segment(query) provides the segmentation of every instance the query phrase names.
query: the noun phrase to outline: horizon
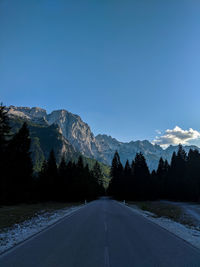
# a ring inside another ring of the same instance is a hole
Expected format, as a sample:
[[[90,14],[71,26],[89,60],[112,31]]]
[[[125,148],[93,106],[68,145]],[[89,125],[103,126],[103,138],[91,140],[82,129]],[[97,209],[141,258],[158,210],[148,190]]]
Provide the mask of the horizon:
[[[127,143],[131,140],[149,140],[163,146],[181,144],[196,145],[200,148],[200,128],[199,124],[200,112],[198,106],[200,79],[198,72],[200,65],[200,57],[199,53],[200,39],[198,32],[200,27],[200,3],[195,2],[189,3],[185,1],[180,4],[180,0],[170,1],[166,3],[156,0],[151,3],[147,0],[137,1],[126,1],[93,3],[88,0],[83,3],[79,0],[77,4],[72,1],[43,1],[36,3],[21,0],[16,3],[14,0],[9,1],[1,0],[0,5],[0,24],[3,30],[0,39],[0,84],[1,100],[5,105],[24,106],[40,106],[49,112],[61,107],[80,117],[89,124],[95,135],[105,133]]]

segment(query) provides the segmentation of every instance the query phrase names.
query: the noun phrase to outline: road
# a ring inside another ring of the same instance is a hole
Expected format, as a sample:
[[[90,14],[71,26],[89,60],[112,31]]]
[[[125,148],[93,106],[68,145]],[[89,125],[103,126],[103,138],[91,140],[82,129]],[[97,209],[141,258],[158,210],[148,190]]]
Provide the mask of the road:
[[[200,266],[200,251],[196,249],[181,239],[143,217],[133,212],[127,207],[115,201],[104,198],[90,203],[76,212],[71,216],[66,218],[60,222],[0,256],[0,266],[3,267],[91,267],[152,267],[150,266],[159,267]]]

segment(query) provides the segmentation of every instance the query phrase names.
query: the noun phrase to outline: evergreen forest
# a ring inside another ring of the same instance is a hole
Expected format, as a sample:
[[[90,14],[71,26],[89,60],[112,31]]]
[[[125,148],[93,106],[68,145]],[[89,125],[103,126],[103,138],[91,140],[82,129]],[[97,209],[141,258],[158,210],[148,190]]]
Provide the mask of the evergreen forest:
[[[127,161],[124,168],[122,165],[117,150],[112,161],[111,172],[111,181],[108,188],[107,193],[117,199],[138,200],[154,200],[165,199],[179,201],[200,201],[200,153],[196,150],[190,150],[187,155],[183,148],[180,144],[178,151],[173,153],[170,164],[167,161],[160,158],[158,167],[156,171],[154,169],[150,174],[144,155],[141,153],[137,153],[134,160],[130,163]]]

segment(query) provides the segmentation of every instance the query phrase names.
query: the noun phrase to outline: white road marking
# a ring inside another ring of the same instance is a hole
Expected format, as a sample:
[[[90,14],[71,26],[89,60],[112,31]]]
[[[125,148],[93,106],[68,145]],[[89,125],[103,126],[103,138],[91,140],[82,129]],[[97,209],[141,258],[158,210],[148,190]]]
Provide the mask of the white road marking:
[[[105,221],[104,224],[105,232],[107,232],[107,225]]]
[[[108,248],[106,245],[104,252],[105,262],[105,267],[110,267],[109,259],[109,255]]]

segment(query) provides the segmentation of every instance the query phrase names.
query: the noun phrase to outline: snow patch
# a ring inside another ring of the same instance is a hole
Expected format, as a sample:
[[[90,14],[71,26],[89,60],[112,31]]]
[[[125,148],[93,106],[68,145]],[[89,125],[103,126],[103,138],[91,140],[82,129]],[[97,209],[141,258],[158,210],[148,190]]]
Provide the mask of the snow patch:
[[[2,232],[0,232],[0,254],[9,249],[13,247],[19,243],[23,241],[37,233],[43,230],[49,226],[53,224],[67,215],[68,215],[80,209],[83,205],[79,205],[81,206],[77,206],[69,208],[61,209],[54,212],[53,213],[47,212],[43,214],[39,214],[36,216],[19,224],[16,224],[10,228],[9,228]]]

